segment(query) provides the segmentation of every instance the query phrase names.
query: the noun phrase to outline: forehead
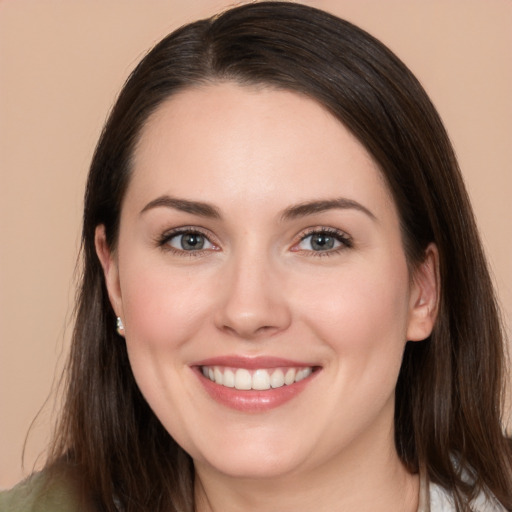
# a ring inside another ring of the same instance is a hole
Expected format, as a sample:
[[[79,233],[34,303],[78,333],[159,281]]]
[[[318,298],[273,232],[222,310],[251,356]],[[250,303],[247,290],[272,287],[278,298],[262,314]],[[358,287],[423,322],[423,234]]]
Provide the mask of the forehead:
[[[132,183],[129,189],[134,187],[145,196],[158,193],[179,194],[193,194],[195,200],[222,201],[234,195],[244,194],[247,199],[268,203],[272,194],[278,191],[283,198],[285,191],[295,195],[293,201],[308,200],[315,196],[340,195],[361,194],[364,184],[368,192],[379,195],[388,202],[390,198],[380,169],[361,143],[325,108],[312,98],[294,92],[264,87],[242,86],[232,83],[222,83],[183,90],[170,97],[150,116],[143,129],[134,154]]]

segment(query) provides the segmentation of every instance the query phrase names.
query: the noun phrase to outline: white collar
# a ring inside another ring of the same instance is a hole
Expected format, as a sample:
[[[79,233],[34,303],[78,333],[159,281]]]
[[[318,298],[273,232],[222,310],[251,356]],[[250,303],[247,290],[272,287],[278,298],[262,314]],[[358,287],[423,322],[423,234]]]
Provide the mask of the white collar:
[[[417,512],[456,512],[453,496],[451,492],[436,484],[429,481],[426,473],[420,471],[420,480],[419,503]],[[506,509],[495,499],[488,497],[481,491],[478,496],[471,502],[471,510],[474,512],[506,512]]]

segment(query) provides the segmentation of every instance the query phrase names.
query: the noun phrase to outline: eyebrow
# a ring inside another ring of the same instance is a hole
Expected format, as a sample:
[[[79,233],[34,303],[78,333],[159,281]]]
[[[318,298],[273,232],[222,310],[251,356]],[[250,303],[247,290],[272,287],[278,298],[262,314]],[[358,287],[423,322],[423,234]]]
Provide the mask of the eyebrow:
[[[141,210],[140,215],[154,208],[162,207],[171,208],[180,211],[208,218],[220,219],[221,217],[219,210],[215,207],[207,203],[176,198],[166,195],[154,199],[150,202]]]
[[[282,217],[283,220],[290,220],[334,209],[354,209],[365,214],[373,220],[377,220],[375,215],[367,208],[356,201],[346,198],[335,198],[337,199],[322,200],[307,202],[292,206],[284,210]]]
[[[367,208],[356,201],[346,198],[338,198],[327,200],[319,200],[301,203],[297,205],[291,206],[285,209],[281,216],[282,221],[291,220],[335,209],[354,209],[365,214],[373,220],[376,220],[375,215]],[[157,198],[148,203],[140,212],[140,215],[152,209],[160,207],[170,208],[203,217],[217,219],[221,219],[222,217],[219,210],[211,204],[172,197],[168,195],[164,195]]]

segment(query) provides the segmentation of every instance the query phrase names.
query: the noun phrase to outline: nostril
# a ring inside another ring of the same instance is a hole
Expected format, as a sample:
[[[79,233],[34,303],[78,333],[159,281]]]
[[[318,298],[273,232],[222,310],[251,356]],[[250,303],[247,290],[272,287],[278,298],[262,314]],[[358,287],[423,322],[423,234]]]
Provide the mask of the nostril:
[[[268,335],[272,333],[272,330],[276,332],[280,330],[277,326],[265,325],[260,327],[252,328],[246,325],[244,329],[241,326],[235,327],[228,325],[224,325],[223,330],[231,335],[236,335],[248,339],[252,339],[264,335]]]
[[[292,320],[287,299],[280,294],[278,287],[269,285],[268,278],[261,282],[262,278],[258,282],[254,282],[254,274],[250,279],[243,279],[239,274],[232,284],[224,288],[223,293],[218,297],[217,308],[214,319],[215,325],[224,332],[242,339],[251,339],[262,336],[268,336],[287,328]],[[273,284],[277,282],[272,279]]]

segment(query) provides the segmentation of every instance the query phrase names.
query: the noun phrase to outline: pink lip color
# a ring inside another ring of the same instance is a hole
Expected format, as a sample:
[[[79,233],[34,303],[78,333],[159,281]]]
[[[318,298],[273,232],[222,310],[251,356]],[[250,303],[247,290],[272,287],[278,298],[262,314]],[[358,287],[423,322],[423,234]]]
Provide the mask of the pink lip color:
[[[307,363],[281,358],[265,356],[252,357],[234,356],[220,356],[199,361],[194,363],[193,366],[218,366],[240,368],[244,368],[250,370],[254,370],[264,368],[268,369],[282,367],[309,367],[314,365]]]
[[[219,385],[203,376],[201,366],[218,366],[250,369],[286,367],[303,367],[314,366],[299,362],[278,358],[268,357],[246,358],[234,356],[207,359],[194,364],[193,368],[199,380],[209,395],[219,403],[232,409],[248,413],[264,412],[280,406],[293,399],[305,389],[319,372],[315,371],[307,378],[289,385],[262,391],[256,390],[239,390]]]

